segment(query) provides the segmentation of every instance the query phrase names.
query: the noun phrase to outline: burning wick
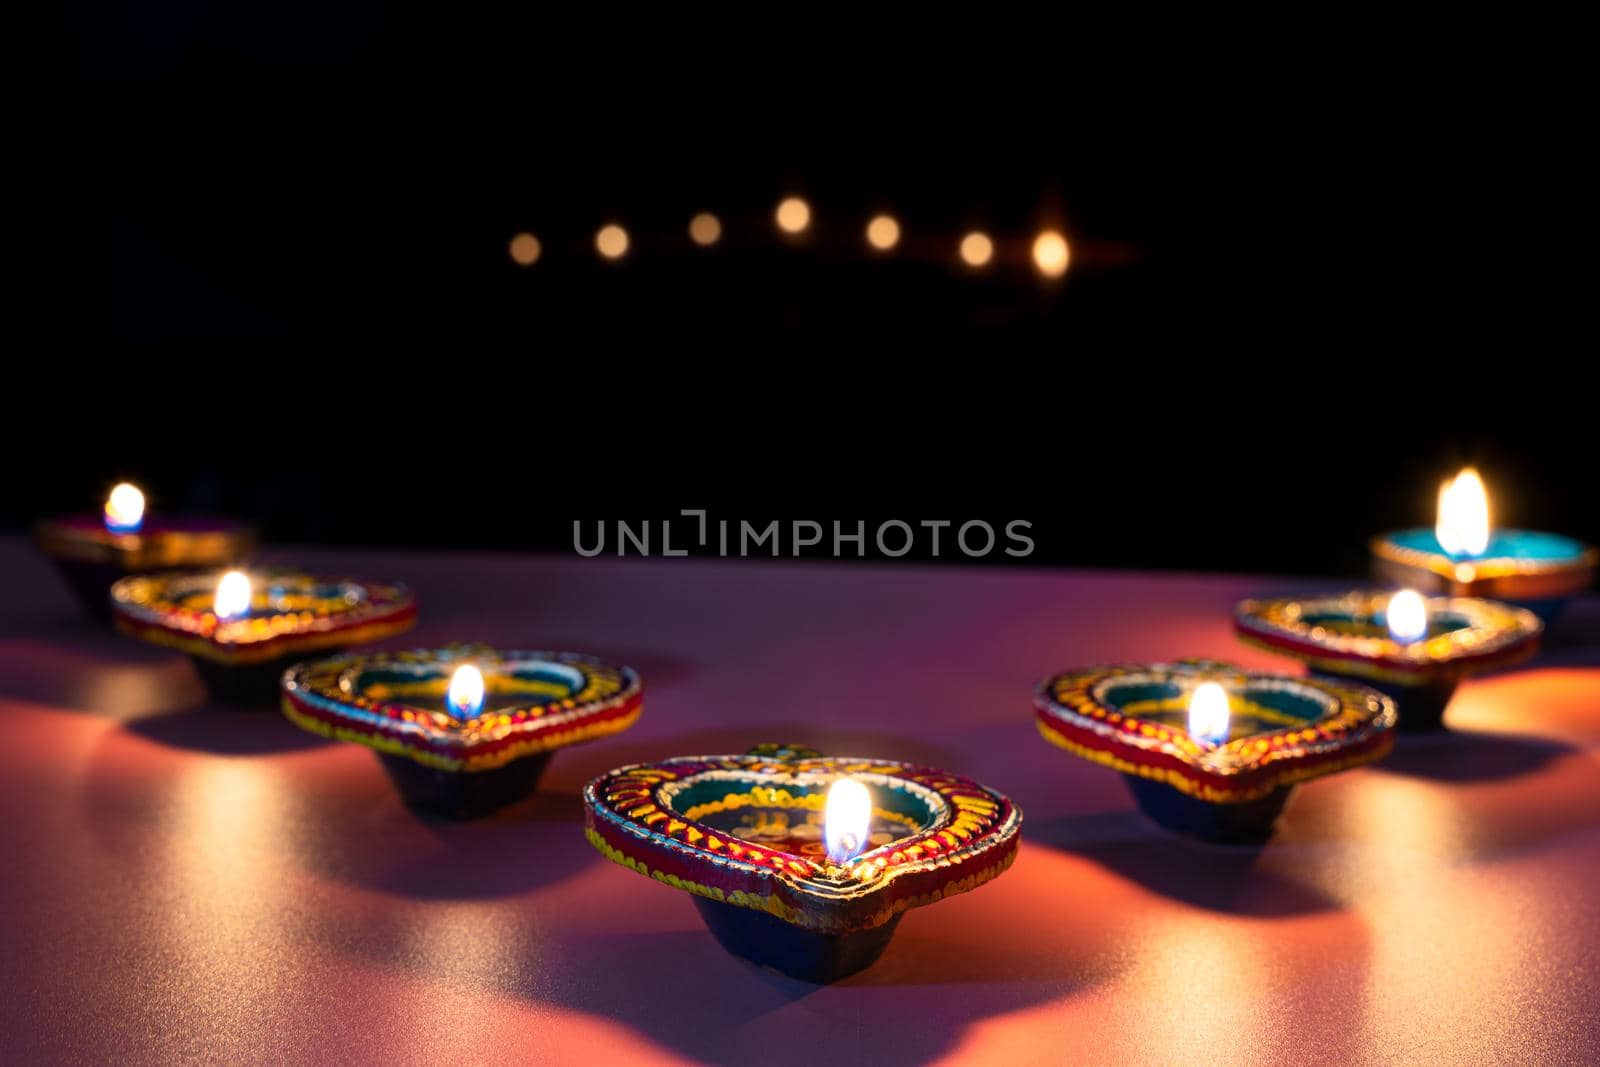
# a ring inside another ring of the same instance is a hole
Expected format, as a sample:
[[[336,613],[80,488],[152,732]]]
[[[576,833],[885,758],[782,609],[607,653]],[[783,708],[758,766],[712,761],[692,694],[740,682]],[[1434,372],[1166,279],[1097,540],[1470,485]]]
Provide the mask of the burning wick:
[[[109,532],[117,534],[137,533],[141,529],[145,506],[144,494],[135,486],[125,482],[117,485],[112,489],[104,506],[104,525]]]
[[[1394,641],[1408,643],[1418,640],[1426,634],[1428,622],[1426,602],[1420,594],[1412,590],[1402,590],[1391,596],[1385,611],[1387,627]]]
[[[1227,740],[1230,727],[1230,711],[1227,693],[1219,683],[1205,682],[1196,688],[1191,695],[1188,707],[1188,731],[1194,739],[1204,745],[1216,747]]]
[[[464,664],[456,669],[452,676],[446,699],[447,709],[454,716],[464,719],[476,718],[483,710],[485,698],[485,681],[480,669],[470,664]]]
[[[252,590],[250,581],[247,575],[240,571],[234,570],[224,574],[219,582],[215,592],[213,603],[213,614],[220,620],[233,619],[244,615],[250,610],[252,599]]]
[[[1465,468],[1452,480],[1446,481],[1440,488],[1435,529],[1436,539],[1444,552],[1453,557],[1479,557],[1486,551],[1490,537],[1490,523],[1486,487],[1474,468]]]
[[[871,796],[866,786],[854,779],[840,778],[831,785],[826,799],[823,828],[827,855],[831,863],[842,866],[861,852],[867,840],[872,810]]]

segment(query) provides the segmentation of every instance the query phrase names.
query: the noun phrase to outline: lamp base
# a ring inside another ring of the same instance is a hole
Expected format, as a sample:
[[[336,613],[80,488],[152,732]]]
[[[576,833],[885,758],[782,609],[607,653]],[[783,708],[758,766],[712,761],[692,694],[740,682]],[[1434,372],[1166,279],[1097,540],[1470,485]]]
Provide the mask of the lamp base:
[[[1265,842],[1270,836],[1293,786],[1281,786],[1257,800],[1228,804],[1208,802],[1184,793],[1162,781],[1124,774],[1124,780],[1142,812],[1160,825],[1175,832],[1209,842],[1248,844]]]
[[[51,561],[87,614],[94,621],[109,625],[112,619],[109,593],[111,585],[129,574],[125,568],[111,563],[101,563],[51,556]]]
[[[1405,685],[1326,670],[1317,670],[1316,674],[1367,686],[1383,693],[1394,700],[1398,714],[1397,730],[1403,733],[1427,733],[1447,729],[1442,718],[1458,684],[1456,679],[1435,680],[1421,685]]]
[[[230,703],[254,709],[276,709],[280,698],[282,674],[298,657],[281,657],[261,663],[231,665],[192,655],[190,659],[210,698],[219,702]]]
[[[455,819],[470,819],[485,816],[527,797],[535,791],[552,754],[545,752],[519,758],[492,770],[472,772],[449,771],[427,766],[404,756],[376,753],[408,808],[421,813]]]
[[[765,912],[695,896],[693,901],[714,938],[731,954],[797,979],[823,985],[867,968],[881,956],[900,920],[900,913],[878,927],[847,934],[825,934],[800,927]]]

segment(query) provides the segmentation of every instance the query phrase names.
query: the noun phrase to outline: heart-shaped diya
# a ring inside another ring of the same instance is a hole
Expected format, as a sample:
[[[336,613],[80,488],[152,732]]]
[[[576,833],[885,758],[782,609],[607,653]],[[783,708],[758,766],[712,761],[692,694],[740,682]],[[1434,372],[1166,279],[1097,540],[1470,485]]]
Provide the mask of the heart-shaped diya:
[[[479,645],[458,645],[442,649],[344,656],[296,666],[282,677],[283,711],[289,719],[309,731],[373,748],[407,804],[416,809],[463,819],[483,815],[531,794],[555,749],[626,730],[642,712],[642,683],[636,672],[573,653],[502,651]],[[466,667],[477,677],[473,706],[462,707],[451,685]]]
[[[762,754],[684,757],[620,768],[589,782],[584,791],[588,839],[608,859],[692,895],[707,925],[727,951],[795,977],[823,983],[864,968],[879,957],[904,911],[970,890],[1001,874],[1015,857],[1021,812],[1008,798],[960,775],[895,761],[817,757],[808,750],[768,746]],[[838,811],[841,779],[850,782],[860,805],[852,815]]]
[[[298,659],[382,640],[407,631],[415,624],[417,610],[414,595],[403,585],[315,575],[281,569],[265,569],[248,572],[183,572],[133,576],[114,583],[110,596],[115,625],[124,634],[187,653],[211,695],[270,706],[276,701],[283,670]]]
[[[1392,699],[1372,689],[1318,678],[1298,678],[1245,671],[1233,665],[1209,660],[1166,664],[1104,666],[1059,674],[1041,683],[1035,693],[1036,722],[1042,737],[1074,754],[1120,771],[1144,813],[1171,830],[1212,841],[1258,841],[1267,838],[1294,784],[1380,758],[1392,747],[1396,712]],[[1207,688],[1222,697],[1220,724],[1209,737],[1195,723],[1196,695]]]
[[[1301,660],[1316,674],[1349,678],[1381,690],[1396,701],[1400,729],[1407,731],[1440,729],[1444,711],[1460,680],[1467,675],[1519,663],[1536,653],[1543,627],[1538,617],[1529,610],[1478,598],[1411,596],[1417,614],[1414,640],[1396,638],[1388,608],[1401,597],[1388,591],[1316,597],[1244,600],[1235,609],[1235,631],[1244,642]]]

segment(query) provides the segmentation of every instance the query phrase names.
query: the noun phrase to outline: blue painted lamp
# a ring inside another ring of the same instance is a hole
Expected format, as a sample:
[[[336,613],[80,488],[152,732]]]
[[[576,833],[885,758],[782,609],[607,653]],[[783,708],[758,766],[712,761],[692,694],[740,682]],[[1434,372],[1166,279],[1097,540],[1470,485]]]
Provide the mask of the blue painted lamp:
[[[1600,555],[1595,548],[1561,535],[1536,531],[1491,528],[1486,487],[1477,472],[1469,468],[1441,487],[1436,527],[1404,529],[1379,536],[1371,542],[1375,574],[1387,583],[1436,595],[1489,598],[1510,602],[1530,610],[1548,625],[1570,598],[1591,584]]]

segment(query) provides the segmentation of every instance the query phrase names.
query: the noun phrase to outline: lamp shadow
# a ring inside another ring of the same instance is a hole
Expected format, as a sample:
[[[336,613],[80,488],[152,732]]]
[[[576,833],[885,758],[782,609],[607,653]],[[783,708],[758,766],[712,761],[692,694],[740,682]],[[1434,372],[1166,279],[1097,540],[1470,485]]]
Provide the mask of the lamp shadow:
[[[1569,667],[1600,666],[1600,599],[1587,597],[1576,599],[1568,605],[1564,613],[1548,626],[1542,638],[1540,654],[1531,662],[1533,666],[1548,666]]]
[[[322,747],[332,743],[327,739],[297,727],[272,706],[249,707],[217,702],[208,702],[201,706],[168,714],[147,716],[127,722],[123,728],[138,737],[171,748],[214,755],[235,756],[273,754]]]
[[[405,807],[384,782],[388,797],[351,796],[345,789],[307,796],[304,814],[307,825],[295,851],[303,865],[315,875],[393,896],[424,900],[469,900],[511,896],[552,884],[604,860],[582,840],[583,804],[577,795],[544,792],[479,819],[457,820],[419,814]]]
[[[173,652],[134,642],[110,632],[98,632],[85,623],[62,630],[58,638],[50,628],[39,628],[24,636],[0,636],[0,678],[4,678],[4,696],[121,720],[196,705],[203,697],[203,691],[185,659]]]
[[[1559,740],[1529,735],[1444,730],[1436,733],[1400,736],[1390,754],[1373,767],[1378,771],[1450,783],[1500,781],[1535,773],[1557,760],[1578,750],[1575,746]]]
[[[1112,812],[1068,817],[1024,825],[1024,835],[1030,841],[1080,855],[1152,891],[1194,907],[1256,918],[1285,918],[1338,909],[1341,903],[1312,887],[1277,874],[1262,862],[1276,848],[1271,841],[1260,845],[1217,845],[1194,841],[1162,829],[1137,812]]]
[[[494,991],[607,1018],[676,1055],[711,1064],[816,1065],[819,1047],[847,1047],[846,1063],[911,1063],[932,1061],[956,1048],[969,1027],[987,1017],[1014,1012],[1087,989],[1111,977],[1107,965],[1072,960],[1070,953],[1048,952],[1044,945],[1020,955],[1004,946],[949,943],[909,925],[920,917],[927,928],[938,929],[938,917],[911,914],[876,965],[835,983],[821,986],[783,976],[728,954],[703,929],[605,934],[575,939],[545,928],[506,933],[513,940],[544,940],[542,948],[523,947],[522,959],[561,959],[561,974],[554,980],[531,964],[484,977]],[[352,949],[392,967],[426,971],[436,964],[401,946],[369,938]],[[941,997],[931,1006],[929,985],[962,985],[959,997]],[[774,1036],[804,1026],[807,1040],[774,1040]],[[804,1002],[803,1019],[788,1010]]]

